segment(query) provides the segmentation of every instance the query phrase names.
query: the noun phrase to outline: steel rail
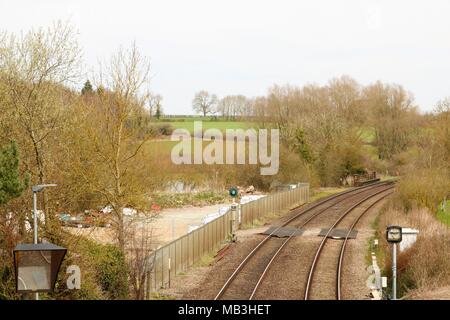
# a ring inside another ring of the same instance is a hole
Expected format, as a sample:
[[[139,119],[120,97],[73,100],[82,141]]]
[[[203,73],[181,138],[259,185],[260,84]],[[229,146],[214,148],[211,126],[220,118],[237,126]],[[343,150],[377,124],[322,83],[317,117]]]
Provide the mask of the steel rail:
[[[289,219],[283,223],[277,228],[275,229],[254,247],[250,253],[245,257],[234,271],[227,280],[215,297],[214,300],[217,300],[221,298],[229,286],[236,277],[237,275],[253,256],[272,236],[276,232],[281,228],[314,209],[323,204],[340,197],[350,194],[349,196],[337,202],[330,205],[314,215],[312,216],[314,217],[323,212],[329,208],[353,196],[376,187],[384,185],[391,184],[390,182],[377,182],[375,183],[366,185],[348,190],[326,198],[321,200],[317,202],[312,205],[305,208]],[[310,216],[309,222],[312,218]]]
[[[294,238],[295,232],[294,230],[289,236],[282,244],[272,257],[266,266],[264,270],[254,288],[249,300],[252,300],[257,291],[257,290],[264,279],[266,275],[272,264],[282,250],[289,241],[293,238]],[[301,224],[296,226],[296,228],[302,228],[312,220],[318,215],[322,213],[324,211],[320,211],[310,217],[305,221]],[[350,233],[350,231],[347,236],[348,237]],[[328,209],[327,207],[325,210]]]
[[[328,239],[328,237],[337,224],[344,219],[347,215],[361,204],[371,198],[375,196],[388,190],[393,188],[393,186],[389,186],[389,187],[368,196],[364,198],[345,211],[334,223],[329,229],[322,240],[319,246],[313,259],[312,265],[311,265],[306,284],[305,292],[304,296],[304,300],[308,300],[312,281],[316,266],[323,248]]]
[[[370,209],[390,195],[393,192],[390,192],[379,199],[378,199],[365,209],[354,221],[348,231],[345,238],[343,244],[342,242],[341,249],[339,255],[338,262],[337,273],[336,296],[337,300],[341,300],[341,290],[342,286],[341,285],[341,281],[342,269],[346,246],[351,232],[355,227],[356,225],[360,220]]]

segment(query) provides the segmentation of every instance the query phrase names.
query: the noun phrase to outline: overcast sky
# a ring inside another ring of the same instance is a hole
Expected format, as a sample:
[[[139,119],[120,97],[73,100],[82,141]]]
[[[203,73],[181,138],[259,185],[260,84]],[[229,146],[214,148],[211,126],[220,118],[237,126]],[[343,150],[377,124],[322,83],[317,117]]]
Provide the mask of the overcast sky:
[[[265,94],[268,87],[276,83],[299,85],[310,83],[324,84],[331,78],[345,74],[366,85],[377,80],[401,84],[415,95],[416,102],[422,110],[431,110],[438,100],[450,94],[450,0],[418,1],[345,0],[339,1],[236,0],[141,1],[131,0],[114,1],[18,0],[0,0],[0,29],[15,32],[26,31],[32,27],[47,26],[58,20],[69,20],[78,30],[86,65],[92,67],[101,59],[109,57],[120,45],[129,46],[134,40],[142,53],[151,58],[152,68],[152,90],[163,95],[165,112],[169,114],[191,114],[191,101],[196,91],[204,89],[222,96],[230,94],[243,94],[250,97]]]

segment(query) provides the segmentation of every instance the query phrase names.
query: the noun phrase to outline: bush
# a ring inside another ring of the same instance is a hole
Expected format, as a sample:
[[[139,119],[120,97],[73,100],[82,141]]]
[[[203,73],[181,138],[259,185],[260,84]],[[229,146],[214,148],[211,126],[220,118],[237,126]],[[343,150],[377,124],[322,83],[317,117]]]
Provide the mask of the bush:
[[[407,210],[409,210],[415,206],[420,207],[428,207],[432,212],[436,212],[440,203],[450,194],[450,174],[449,170],[441,169],[418,169],[413,171],[412,171],[403,177],[398,184],[399,197]]]
[[[171,124],[165,123],[159,123],[161,124],[152,125],[150,128],[151,134],[155,136],[170,136],[174,130],[173,126]]]
[[[96,275],[96,279],[102,290],[109,299],[126,299],[128,296],[128,268],[126,263],[124,254],[116,246],[110,245],[102,245],[91,242],[86,252],[93,263]]]
[[[84,300],[127,299],[129,290],[128,283],[128,269],[124,255],[116,246],[99,244],[91,240],[81,237],[77,238],[74,244],[73,237],[69,235],[72,243],[68,245],[68,253],[61,268],[59,283],[64,285],[52,296],[57,299],[79,299]],[[71,264],[78,265],[81,271],[81,290],[70,290],[66,289],[65,282],[67,278],[63,271]]]
[[[422,291],[450,285],[450,229],[435,219],[428,209],[420,209],[414,208],[407,213],[403,210],[396,209],[391,206],[381,215],[378,230],[379,234],[384,235],[386,226],[390,224],[400,225],[415,228],[419,230],[419,234],[417,242],[410,248],[403,252],[399,253],[397,262],[398,274],[398,283],[399,295],[410,295],[417,291]],[[380,237],[389,256],[391,251],[383,236]],[[390,263],[391,259],[386,259],[386,270],[390,274],[391,267]]]

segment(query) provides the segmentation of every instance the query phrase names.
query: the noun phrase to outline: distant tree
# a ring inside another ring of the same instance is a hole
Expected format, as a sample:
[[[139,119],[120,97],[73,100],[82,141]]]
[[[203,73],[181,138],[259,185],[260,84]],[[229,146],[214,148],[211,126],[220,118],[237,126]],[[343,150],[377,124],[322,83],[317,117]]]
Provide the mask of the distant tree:
[[[411,145],[414,135],[417,130],[416,121],[417,112],[414,103],[414,99],[413,95],[405,90],[402,86],[396,85],[385,84],[378,82],[363,89],[363,100],[370,111],[370,119],[375,132],[375,145],[378,149],[379,159],[391,159],[396,155],[404,151]]]
[[[158,119],[162,116],[163,113],[162,102],[163,99],[161,95],[157,94],[158,95],[151,95],[150,98],[149,102],[150,110],[150,116],[154,116],[153,115]]]
[[[217,110],[223,117],[235,119],[240,116],[244,115],[248,111],[249,101],[245,96],[241,95],[230,95],[232,96],[227,96],[223,98],[218,102],[217,106]]]
[[[100,96],[104,94],[105,92],[105,88],[101,85],[99,85],[96,91],[96,93]]]
[[[192,106],[194,111],[198,113],[202,113],[205,118],[208,114],[210,114],[214,113],[218,100],[217,96],[214,94],[210,94],[206,91],[202,90],[196,94],[192,102]]]
[[[93,93],[93,89],[92,85],[88,79],[84,84],[83,89],[82,87],[81,93],[82,95],[89,94]]]
[[[19,176],[19,156],[17,146],[15,142],[11,142],[11,143],[7,145],[0,148],[0,205],[6,204],[10,200],[14,198],[19,197],[24,190],[28,185],[28,176],[22,182]]]
[[[159,120],[162,114],[162,107],[161,105],[157,105],[156,108],[155,117]]]

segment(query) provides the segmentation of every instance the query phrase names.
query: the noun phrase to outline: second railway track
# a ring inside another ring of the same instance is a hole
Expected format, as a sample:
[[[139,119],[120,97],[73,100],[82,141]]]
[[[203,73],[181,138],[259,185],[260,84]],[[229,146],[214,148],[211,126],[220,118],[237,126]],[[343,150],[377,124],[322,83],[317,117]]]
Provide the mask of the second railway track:
[[[284,238],[273,237],[272,234],[278,230],[276,228],[272,233],[263,238],[250,252],[233,271],[215,297],[215,299],[241,299],[266,298],[264,294],[259,294],[260,287],[264,284],[266,293],[273,292],[265,282],[266,277],[273,264],[280,264],[289,265],[290,261],[282,261],[279,258],[280,254],[294,237],[294,235]],[[357,188],[329,197],[305,207],[298,208],[293,211],[290,218],[277,228],[289,225],[299,228],[303,228],[307,225],[324,224],[332,228],[337,226],[347,216],[356,208],[368,200],[392,188],[392,184],[388,183],[377,183]],[[320,245],[319,253],[311,265],[313,271],[309,277],[311,284],[313,278],[315,265],[319,259],[320,253],[327,242],[325,237]],[[296,297],[297,299],[306,298],[310,289],[306,289],[304,297]],[[311,288],[311,285],[305,284],[303,289],[307,288]],[[345,244],[344,246],[341,254],[345,254]],[[303,291],[297,287],[296,292]],[[347,243],[348,235],[343,243]],[[355,227],[356,223],[354,223],[352,229]],[[325,220],[325,222],[318,220]]]
[[[323,237],[317,249],[309,271],[305,289],[304,300],[312,299],[341,299],[341,285],[342,267],[346,246],[350,233],[363,215],[367,213],[373,206],[382,200],[391,193],[390,187],[375,193],[355,203],[352,207],[346,210],[333,224],[328,230],[327,234]],[[341,244],[338,242],[329,243],[329,234],[338,226],[348,227],[348,231]],[[370,201],[369,206],[365,208],[360,206]],[[321,269],[317,268],[322,258],[322,264]],[[357,207],[361,212],[356,211]]]

